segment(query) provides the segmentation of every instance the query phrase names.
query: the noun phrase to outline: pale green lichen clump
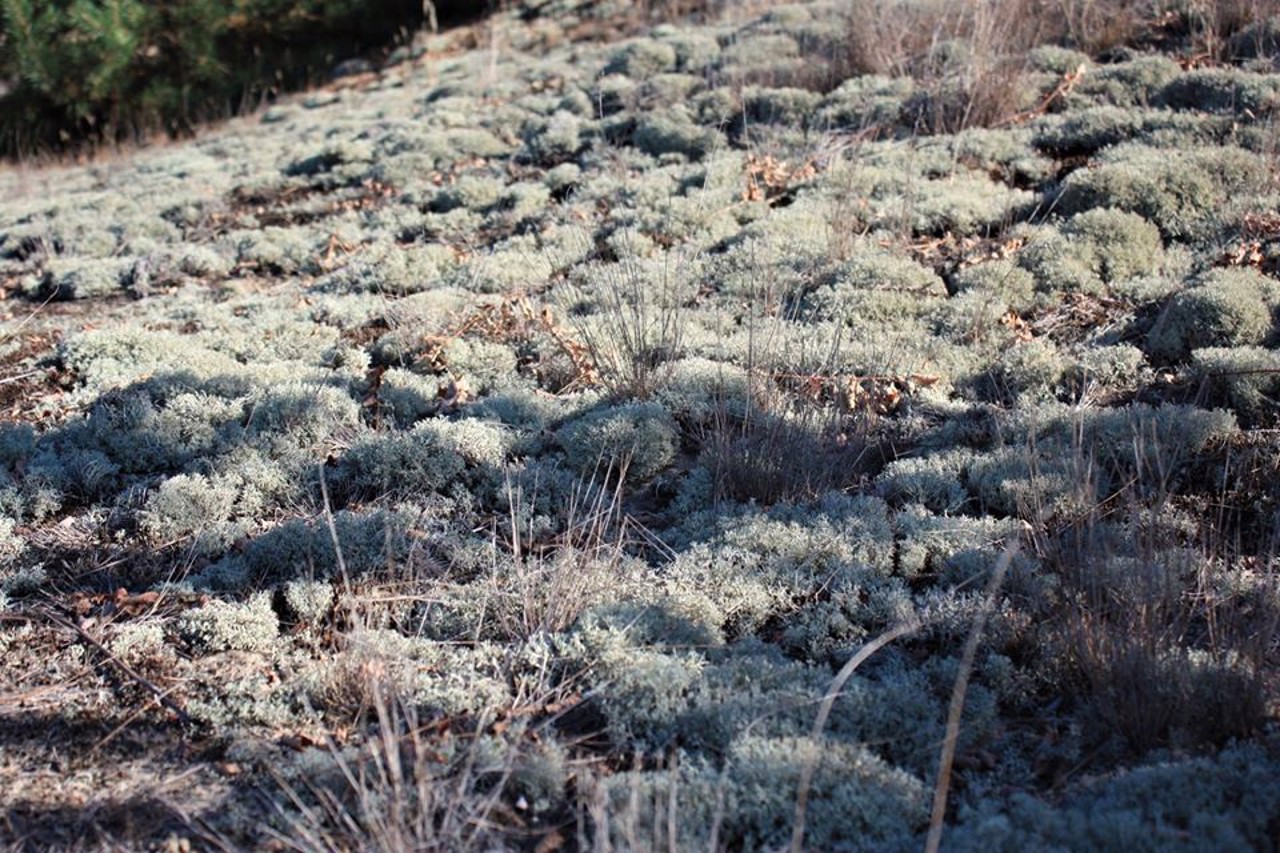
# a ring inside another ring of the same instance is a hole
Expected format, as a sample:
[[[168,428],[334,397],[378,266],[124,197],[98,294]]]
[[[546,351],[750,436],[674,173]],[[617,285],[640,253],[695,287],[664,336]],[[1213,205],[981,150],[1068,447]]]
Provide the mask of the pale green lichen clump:
[[[7,299],[0,344],[0,650],[32,706],[6,725],[0,803],[32,845],[68,847],[66,815],[91,814],[83,844],[130,849],[178,844],[197,826],[230,847],[258,848],[281,836],[314,848],[777,849],[790,845],[802,778],[808,778],[804,849],[893,850],[922,847],[950,700],[974,621],[985,618],[961,719],[942,849],[1257,849],[1271,843],[1276,810],[1274,588],[1280,412],[1280,230],[1274,214],[1275,23],[1229,34],[1182,10],[1126,35],[1125,20],[1084,17],[1030,45],[1015,31],[990,44],[968,10],[925,3],[686,4],[518,0],[475,27],[409,37],[390,63],[172,144],[0,174],[0,281]],[[134,759],[193,788],[166,788],[157,823],[116,821]],[[812,726],[835,673],[866,644],[908,621],[916,630],[876,651],[841,687],[821,733]],[[8,775],[58,763],[63,794]],[[1158,51],[1153,33],[1211,64],[1191,69]],[[990,601],[984,591],[1001,553],[1021,547]],[[161,749],[179,724],[195,751]]]

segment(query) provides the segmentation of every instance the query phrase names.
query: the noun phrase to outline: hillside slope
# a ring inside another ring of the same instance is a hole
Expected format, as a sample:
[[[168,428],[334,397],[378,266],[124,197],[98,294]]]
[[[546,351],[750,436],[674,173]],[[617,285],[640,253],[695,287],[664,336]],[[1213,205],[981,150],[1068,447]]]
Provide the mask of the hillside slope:
[[[1000,32],[1013,0],[980,4],[976,18],[927,17],[928,3],[658,4],[653,21],[600,2],[527,1],[476,25],[421,38],[389,63],[173,143],[0,173],[0,656],[0,839],[19,848],[424,849],[782,849],[795,839],[811,850],[918,850],[925,840],[954,688],[967,679],[943,838],[943,850],[1275,850],[1280,796],[1280,744],[1276,740],[1280,427],[1280,225],[1277,217],[1274,28],[1260,21],[1212,32],[1173,13],[1085,43],[1083,21],[1055,35]],[[814,724],[838,670],[866,645],[901,629],[838,686],[823,727]]]

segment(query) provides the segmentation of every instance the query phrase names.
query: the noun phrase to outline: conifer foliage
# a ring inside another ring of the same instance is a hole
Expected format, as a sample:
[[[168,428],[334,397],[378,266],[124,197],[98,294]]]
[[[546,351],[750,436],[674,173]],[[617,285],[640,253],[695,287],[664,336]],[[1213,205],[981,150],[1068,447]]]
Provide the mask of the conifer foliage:
[[[9,90],[0,97],[0,152],[7,155],[119,139],[156,129],[182,134],[200,119],[232,114],[277,92],[311,82],[336,62],[387,45],[422,22],[422,4],[416,0],[0,0],[0,76]]]

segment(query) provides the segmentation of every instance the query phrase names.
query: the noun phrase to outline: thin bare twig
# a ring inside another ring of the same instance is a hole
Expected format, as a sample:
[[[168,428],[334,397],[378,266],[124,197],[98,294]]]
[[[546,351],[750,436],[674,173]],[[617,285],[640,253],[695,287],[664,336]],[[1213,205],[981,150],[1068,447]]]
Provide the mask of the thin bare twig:
[[[59,291],[55,288],[42,302],[33,309],[20,321],[15,326],[0,337],[0,341],[5,341],[15,336],[45,308],[52,302]]]
[[[352,587],[332,510],[323,461],[317,467],[323,502],[324,514],[327,529],[332,543],[335,550],[336,560],[344,586],[344,590],[349,597],[352,593]]]
[[[79,625],[47,610],[34,611],[33,615],[74,632],[84,642],[94,647],[122,672],[139,685],[153,694],[159,703],[174,714],[183,725],[193,725],[194,721],[181,706],[168,697],[168,693],[140,674],[117,656],[98,640],[92,636]]]
[[[1081,63],[1075,70],[1065,73],[1061,81],[1056,88],[1052,91],[1034,108],[1011,116],[991,126],[997,128],[1012,125],[1020,124],[1034,117],[1045,114],[1056,101],[1069,95],[1077,84],[1084,76],[1087,71],[1087,65]]]
[[[1280,374],[1280,368],[1256,368],[1254,369],[1247,369],[1224,371],[1214,371],[1207,374],[1209,376],[1215,378],[1250,375],[1269,375]]]
[[[8,377],[0,378],[0,385],[21,381],[28,378],[39,374],[44,371],[38,369],[28,371]]]
[[[155,697],[144,703],[130,713],[110,732],[96,743],[89,751],[88,755],[95,755],[127,728],[143,714],[156,704],[156,700]]]

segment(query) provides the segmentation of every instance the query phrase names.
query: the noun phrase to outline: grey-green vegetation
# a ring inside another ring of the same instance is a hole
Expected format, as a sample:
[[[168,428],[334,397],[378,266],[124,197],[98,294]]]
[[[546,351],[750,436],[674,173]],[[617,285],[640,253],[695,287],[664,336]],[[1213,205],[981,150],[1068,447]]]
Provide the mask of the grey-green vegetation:
[[[1045,21],[1045,44],[987,43],[979,20],[929,17],[937,4],[841,0],[787,4],[530,1],[505,4],[481,25],[414,35],[384,66],[174,142],[0,172],[0,648],[6,679],[0,693],[0,839],[31,847],[100,846],[336,849],[780,849],[790,842],[804,778],[806,850],[906,850],[922,846],[952,689],[996,559],[1018,543],[974,660],[952,776],[943,850],[1272,850],[1280,804],[1276,630],[1280,623],[1280,305],[1274,20],[1204,21],[1185,3],[1140,21],[1127,3],[1060,4],[1076,17]],[[845,684],[821,733],[813,720],[837,670],[866,643],[908,620],[918,629],[875,653]],[[1012,21],[1028,4],[987,0],[966,6]]]

